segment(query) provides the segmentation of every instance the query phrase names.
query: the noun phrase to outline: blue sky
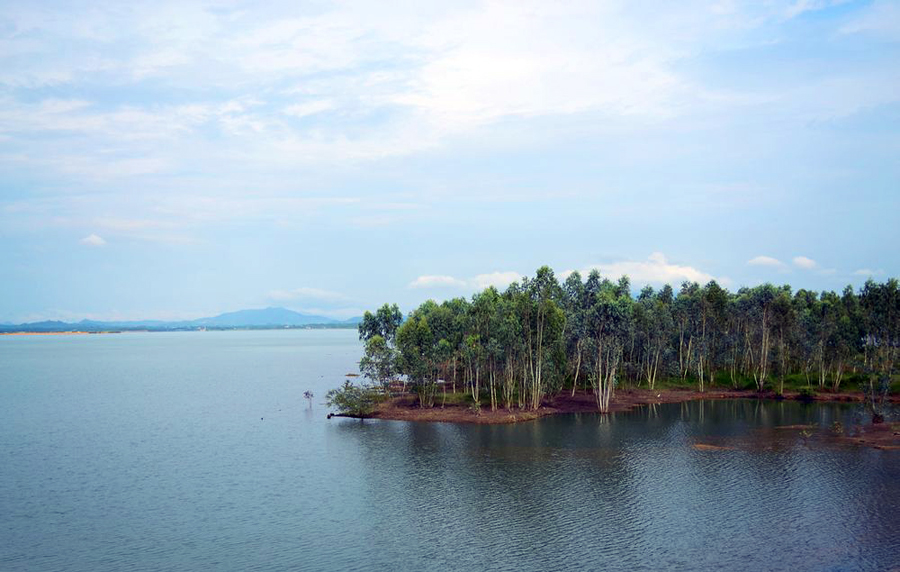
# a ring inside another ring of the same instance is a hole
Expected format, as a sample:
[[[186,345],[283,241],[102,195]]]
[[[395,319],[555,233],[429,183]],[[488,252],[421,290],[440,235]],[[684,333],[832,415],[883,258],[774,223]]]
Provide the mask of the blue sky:
[[[275,305],[345,318],[390,300],[407,309],[428,298],[444,299],[515,279],[546,263],[560,273],[597,267],[610,278],[626,272],[635,284],[717,279],[732,289],[768,281],[829,290],[900,274],[900,2],[794,0],[688,2],[351,2],[267,3],[265,10],[250,2],[0,3],[0,320],[190,318],[241,308]]]

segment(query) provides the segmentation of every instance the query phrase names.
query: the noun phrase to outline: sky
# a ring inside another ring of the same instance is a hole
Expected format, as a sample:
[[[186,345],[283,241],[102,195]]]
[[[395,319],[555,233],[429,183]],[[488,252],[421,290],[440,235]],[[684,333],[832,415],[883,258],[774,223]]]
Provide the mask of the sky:
[[[272,305],[344,319],[393,301],[406,311],[425,300],[465,296],[491,284],[501,287],[548,264],[559,275],[596,268],[612,279],[627,273],[635,286],[716,280],[731,289],[768,282],[828,291],[900,274],[900,1],[759,0],[755,1],[431,2],[240,2],[20,2],[0,0],[0,323],[55,319],[182,319]]]

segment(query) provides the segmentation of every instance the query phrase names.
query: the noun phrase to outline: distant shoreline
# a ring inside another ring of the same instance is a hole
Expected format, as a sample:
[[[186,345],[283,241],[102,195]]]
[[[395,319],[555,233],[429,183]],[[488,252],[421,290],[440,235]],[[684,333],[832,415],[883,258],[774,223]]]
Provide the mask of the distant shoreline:
[[[157,329],[151,328],[127,328],[108,330],[18,330],[9,329],[4,331],[0,326],[0,335],[58,335],[109,334],[136,333],[194,332],[247,331],[271,331],[294,330],[356,330],[357,325],[331,324],[311,324],[296,326],[240,326],[173,328],[161,328]]]
[[[361,317],[341,320],[318,315],[300,313],[284,308],[269,308],[260,309],[248,309],[220,314],[216,316],[189,320],[168,321],[156,320],[92,320],[86,319],[76,322],[56,320],[47,320],[23,323],[0,323],[0,333],[105,333],[191,331],[302,329],[356,329]]]
[[[0,332],[0,335],[5,336],[32,336],[55,335],[79,335],[102,334],[121,333],[119,332],[103,332],[73,331],[45,332],[33,332],[24,331],[20,332]]]

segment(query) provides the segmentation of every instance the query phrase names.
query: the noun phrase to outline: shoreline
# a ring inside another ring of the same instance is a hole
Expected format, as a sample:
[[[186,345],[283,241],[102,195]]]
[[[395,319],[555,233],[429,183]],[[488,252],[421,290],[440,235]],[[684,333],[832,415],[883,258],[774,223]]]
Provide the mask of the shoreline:
[[[533,421],[547,416],[576,413],[599,413],[592,392],[584,390],[576,393],[574,397],[567,393],[547,398],[539,410],[500,409],[493,411],[483,407],[479,413],[467,406],[449,404],[441,407],[438,398],[433,408],[420,408],[414,395],[399,396],[379,404],[371,414],[361,416],[346,414],[328,414],[328,419],[338,417],[431,423],[447,423],[487,425],[508,424]],[[774,391],[760,392],[749,390],[719,389],[715,391],[700,392],[692,389],[631,389],[618,391],[610,404],[609,412],[629,411],[642,406],[703,400],[758,399],[776,401],[785,401],[849,403],[863,403],[864,395],[860,392],[844,392],[816,394],[812,399],[801,398],[798,391],[785,392],[784,398],[777,398]],[[845,443],[885,450],[900,450],[900,423],[886,422],[875,425],[870,423],[852,427],[848,434],[841,434],[838,438]],[[887,401],[892,404],[900,403],[900,395],[890,395]]]
[[[164,329],[150,328],[128,328],[105,330],[78,330],[56,331],[5,330],[0,325],[0,336],[65,335],[146,333],[184,333],[250,331],[277,331],[344,330],[348,331],[353,328],[348,327],[314,326],[275,326],[255,327],[251,326],[241,327],[204,327]]]
[[[378,404],[371,414],[363,416],[330,413],[329,417],[344,417],[410,421],[486,424],[504,424],[535,420],[550,415],[573,413],[599,413],[592,391],[577,391],[574,397],[568,392],[546,398],[539,410],[500,409],[493,411],[483,405],[479,413],[467,406],[452,404],[441,406],[440,396],[436,396],[434,408],[420,408],[414,395],[400,396]],[[609,412],[628,411],[640,406],[683,402],[707,399],[751,399],[805,401],[797,391],[788,391],[779,399],[774,391],[720,389],[702,392],[692,389],[629,389],[617,391],[610,403]],[[816,393],[809,401],[863,403],[864,395],[860,392],[845,392],[829,393]],[[900,395],[892,395],[887,398],[889,403],[900,403]]]
[[[438,395],[434,408],[420,408],[414,396],[395,397],[376,406],[375,410],[364,418],[391,420],[485,424],[505,424],[532,420],[551,415],[571,413],[599,413],[593,394],[589,391],[578,391],[573,398],[569,392],[547,398],[539,410],[502,409],[492,411],[484,405],[479,413],[467,406],[451,404],[441,407]],[[628,389],[617,391],[610,403],[609,412],[628,411],[640,406],[682,402],[706,399],[755,399],[778,400],[774,391],[759,392],[752,390],[721,389],[703,392],[692,389]],[[863,402],[864,396],[859,392],[817,393],[810,401],[823,402]],[[783,400],[801,401],[799,392],[793,391],[784,393]],[[900,396],[891,395],[888,399],[890,403],[900,403]],[[333,414],[334,417],[348,415]]]
[[[84,331],[68,331],[64,332],[0,332],[0,335],[5,336],[38,336],[61,335],[81,335],[104,334],[118,333],[120,332],[104,331],[98,331],[94,332]]]

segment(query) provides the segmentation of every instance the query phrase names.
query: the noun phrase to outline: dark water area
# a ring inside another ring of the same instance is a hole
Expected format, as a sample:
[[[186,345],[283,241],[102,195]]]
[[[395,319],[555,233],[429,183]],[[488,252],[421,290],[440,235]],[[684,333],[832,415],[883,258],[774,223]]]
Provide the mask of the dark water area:
[[[281,331],[166,333],[78,336],[0,337],[0,570],[592,570],[889,570],[900,566],[900,453],[843,445],[826,430],[837,420],[849,426],[858,414],[859,406],[740,400],[671,404],[612,415],[565,415],[517,425],[487,426],[325,419],[324,394],[355,369],[362,350],[353,331]],[[311,405],[301,395],[308,389],[316,394]],[[814,424],[809,431],[782,426]]]

